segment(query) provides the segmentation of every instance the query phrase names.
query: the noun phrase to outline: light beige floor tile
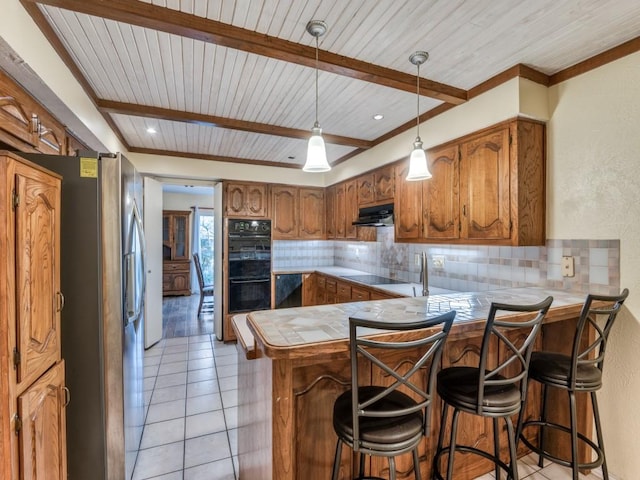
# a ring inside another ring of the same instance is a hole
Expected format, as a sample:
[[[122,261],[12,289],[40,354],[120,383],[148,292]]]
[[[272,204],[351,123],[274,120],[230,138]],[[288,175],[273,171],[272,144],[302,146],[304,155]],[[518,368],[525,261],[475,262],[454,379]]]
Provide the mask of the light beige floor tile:
[[[187,378],[187,372],[181,372],[165,375],[159,375],[156,380],[155,388],[163,388],[180,385],[185,385]]]
[[[226,429],[225,419],[222,410],[217,410],[185,417],[186,419],[185,438],[192,438],[204,435],[220,432],[224,432]]]
[[[219,393],[214,393],[212,394],[204,395],[188,398],[187,397],[186,412],[187,416],[222,409],[222,401]]]
[[[133,480],[142,480],[177,471],[184,468],[183,459],[184,441],[174,443],[142,450],[140,450],[134,471]]]
[[[140,448],[145,449],[166,444],[173,443],[184,440],[185,424],[185,417],[181,417],[170,420],[146,424],[142,438]]]
[[[165,346],[164,353],[164,355],[180,353],[187,352],[189,349],[189,345],[185,342],[186,343],[167,346]]]
[[[186,469],[184,472],[184,480],[235,480],[232,458],[226,458],[215,462],[209,463]]]
[[[188,360],[188,353],[186,352],[181,352],[183,353],[165,354],[163,355],[161,360],[161,364],[171,363],[176,362],[183,362]]]
[[[224,408],[234,407],[238,407],[238,390],[228,390],[226,391],[221,391],[222,401]]]
[[[205,395],[215,393],[219,391],[218,387],[217,380],[207,380],[209,381],[196,382],[187,384],[187,398],[189,398],[201,395]]]
[[[184,385],[180,385],[172,387],[164,388],[158,388],[154,390],[151,399],[151,404],[163,403],[186,398],[186,389]]]
[[[215,369],[211,368],[207,369],[194,370],[188,372],[187,383],[191,383],[216,379],[216,374]]]
[[[211,343],[208,341],[203,342],[190,343],[189,346],[189,351],[207,350],[211,350],[212,348]]]
[[[227,426],[227,429],[233,429],[238,427],[237,417],[238,407],[232,407],[230,408],[225,408],[223,409]]]
[[[185,415],[186,400],[184,398],[176,400],[162,403],[159,403],[150,405],[146,420],[145,425],[177,418],[183,418]]]
[[[217,366],[216,370],[218,378],[237,377],[238,373],[238,364],[236,364]]]
[[[230,451],[226,431],[185,440],[184,468],[188,468],[226,458],[230,458]]]
[[[188,371],[208,368],[215,368],[215,363],[213,358],[206,358],[202,359],[189,360],[188,364]]]
[[[226,355],[222,356],[216,356],[215,358],[216,366],[219,367],[227,365],[237,365],[238,361],[237,356],[233,355]]]
[[[168,363],[160,365],[158,372],[158,375],[165,375],[177,373],[186,372],[188,364],[186,361],[182,361],[178,362]]]
[[[188,338],[190,337],[172,337],[174,338],[169,338],[164,340],[165,344],[165,346],[184,345],[188,343]]]
[[[220,391],[234,390],[238,388],[237,376],[228,376],[230,377],[226,377],[218,378],[218,380]]]
[[[194,350],[196,351],[192,351],[188,352],[188,358],[189,360],[193,360],[207,358],[213,358],[213,352],[210,350]]]
[[[146,378],[153,377],[157,376],[159,368],[159,364],[154,364],[156,365],[145,365],[143,369],[143,377]]]

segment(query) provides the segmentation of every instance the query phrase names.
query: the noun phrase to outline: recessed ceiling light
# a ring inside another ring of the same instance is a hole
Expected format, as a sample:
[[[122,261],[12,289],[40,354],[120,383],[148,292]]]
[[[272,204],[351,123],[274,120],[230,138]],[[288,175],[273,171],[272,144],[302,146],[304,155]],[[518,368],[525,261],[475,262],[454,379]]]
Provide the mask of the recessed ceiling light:
[[[382,114],[375,114],[372,118],[375,120],[380,120],[384,118],[384,115]]]
[[[148,127],[146,131],[148,132],[146,133],[153,134],[157,133],[156,129],[152,127]]]

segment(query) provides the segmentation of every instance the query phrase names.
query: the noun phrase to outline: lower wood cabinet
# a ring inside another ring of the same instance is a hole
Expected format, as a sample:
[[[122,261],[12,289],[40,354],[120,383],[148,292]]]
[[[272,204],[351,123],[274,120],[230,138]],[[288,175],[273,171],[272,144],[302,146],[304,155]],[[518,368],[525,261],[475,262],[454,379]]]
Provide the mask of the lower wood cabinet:
[[[44,374],[17,398],[18,422],[15,429],[17,437],[20,472],[19,478],[25,480],[37,479],[58,480],[67,480],[66,463],[66,433],[65,408],[69,399],[65,384],[64,361],[60,361]]]
[[[191,295],[191,279],[190,260],[168,261],[163,262],[163,296],[178,295]]]

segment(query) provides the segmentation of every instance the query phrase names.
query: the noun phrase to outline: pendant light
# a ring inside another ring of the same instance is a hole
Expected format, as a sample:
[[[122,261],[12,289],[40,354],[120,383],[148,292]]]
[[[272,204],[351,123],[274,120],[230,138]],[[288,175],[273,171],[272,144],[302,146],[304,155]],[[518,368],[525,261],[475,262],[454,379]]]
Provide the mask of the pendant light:
[[[325,21],[313,20],[307,23],[306,29],[308,33],[315,37],[316,41],[315,94],[315,122],[312,131],[312,135],[309,139],[306,162],[303,168],[304,172],[325,172],[330,170],[331,168],[327,160],[325,145],[322,135],[322,130],[318,121],[318,38],[326,33],[327,27]]]
[[[417,135],[413,145],[413,149],[410,156],[409,165],[409,171],[406,180],[410,181],[425,180],[433,177],[428,168],[426,156],[419,133],[420,119],[420,109],[419,105],[420,93],[419,87],[420,71],[420,67],[428,58],[428,53],[423,51],[417,51],[411,55],[409,59],[411,63],[417,66]]]

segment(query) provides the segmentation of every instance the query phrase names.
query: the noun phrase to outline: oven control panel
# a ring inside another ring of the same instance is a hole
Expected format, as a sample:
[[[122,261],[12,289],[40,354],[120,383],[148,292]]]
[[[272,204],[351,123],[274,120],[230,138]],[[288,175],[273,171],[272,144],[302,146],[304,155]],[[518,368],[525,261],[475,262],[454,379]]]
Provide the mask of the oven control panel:
[[[228,219],[228,232],[231,234],[247,235],[248,234],[271,234],[271,220],[252,220],[232,219]]]

